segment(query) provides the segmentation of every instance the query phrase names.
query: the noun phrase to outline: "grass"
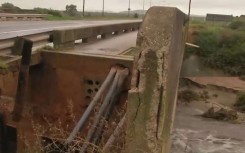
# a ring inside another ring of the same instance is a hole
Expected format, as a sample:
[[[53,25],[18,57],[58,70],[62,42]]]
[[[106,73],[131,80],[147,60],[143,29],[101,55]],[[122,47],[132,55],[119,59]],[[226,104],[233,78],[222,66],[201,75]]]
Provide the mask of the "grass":
[[[86,129],[90,129],[95,116],[91,116],[88,120],[87,127],[73,139],[73,140],[68,146],[64,143],[70,134],[71,131],[77,123],[77,119],[74,113],[74,107],[72,101],[68,101],[66,106],[66,115],[67,115],[66,119],[54,119],[49,115],[40,115],[40,118],[34,118],[32,113],[28,114],[32,125],[33,133],[35,137],[35,142],[31,139],[25,138],[25,134],[21,140],[25,143],[25,148],[24,153],[33,153],[33,152],[37,153],[41,152],[52,153],[52,152],[67,153],[67,152],[72,153],[79,152],[84,144],[88,144],[87,152],[91,152],[102,153],[104,148],[105,144],[114,131],[117,125],[118,119],[113,117],[119,117],[119,120],[125,112],[124,105],[122,110],[116,109],[114,111],[114,116],[107,120],[102,117],[101,122],[105,122],[105,124],[98,140],[99,141],[94,142],[95,138],[98,133],[95,133],[93,140],[90,142],[85,139],[86,133],[87,133]],[[121,153],[125,148],[125,126],[121,126],[123,127],[119,129],[119,135],[115,135],[115,140],[106,148],[112,152],[116,152]],[[94,108],[94,112],[98,112],[99,106],[100,104]],[[96,127],[96,130],[98,130],[99,127]]]
[[[185,58],[192,54],[196,54],[202,57],[204,64],[209,67],[223,70],[226,73],[237,76],[245,75],[245,21],[234,20],[233,22],[229,23],[222,23],[196,22],[191,24],[191,28],[192,32],[191,37],[194,44],[200,46],[200,49],[187,48]]]

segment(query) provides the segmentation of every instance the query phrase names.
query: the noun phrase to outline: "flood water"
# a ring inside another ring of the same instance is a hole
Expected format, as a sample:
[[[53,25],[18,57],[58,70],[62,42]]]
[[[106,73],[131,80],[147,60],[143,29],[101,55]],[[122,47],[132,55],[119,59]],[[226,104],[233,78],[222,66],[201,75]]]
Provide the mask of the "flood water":
[[[174,153],[245,153],[245,123],[239,124],[235,124],[221,121],[217,121],[210,119],[205,119],[199,116],[204,112],[190,106],[182,105],[178,105],[177,107],[175,121],[174,129],[172,135],[172,148],[171,152]]]

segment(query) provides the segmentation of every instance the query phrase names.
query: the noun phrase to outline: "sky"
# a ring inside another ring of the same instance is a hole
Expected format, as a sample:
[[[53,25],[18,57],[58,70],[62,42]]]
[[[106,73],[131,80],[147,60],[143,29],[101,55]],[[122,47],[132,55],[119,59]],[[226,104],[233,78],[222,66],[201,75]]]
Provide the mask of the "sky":
[[[200,15],[205,15],[206,13],[210,13],[225,14],[237,16],[245,13],[245,0],[192,0],[192,7],[191,14]],[[82,10],[83,0],[0,0],[0,4],[7,2],[12,3],[17,6],[21,8],[30,9],[37,7],[48,8],[60,10],[64,10],[67,4],[74,4],[78,6],[78,10]],[[186,13],[188,12],[188,6],[189,0],[136,0],[131,0],[131,10],[143,10],[143,1],[145,1],[145,9],[148,9],[150,6],[150,1],[151,1],[152,6],[159,6],[157,5],[166,6],[171,6],[176,7]],[[105,10],[114,12],[127,11],[129,3],[129,0],[105,0]],[[86,10],[93,11],[98,11],[102,10],[103,0],[86,0]]]

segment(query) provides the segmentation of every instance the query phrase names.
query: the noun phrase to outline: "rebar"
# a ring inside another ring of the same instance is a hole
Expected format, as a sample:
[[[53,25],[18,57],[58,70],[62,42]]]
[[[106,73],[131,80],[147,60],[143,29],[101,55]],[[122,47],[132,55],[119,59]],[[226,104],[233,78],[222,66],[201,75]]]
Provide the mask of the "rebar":
[[[113,133],[110,137],[106,143],[103,148],[103,151],[101,152],[106,152],[106,151],[113,143],[118,136],[119,138],[119,135],[122,130],[122,128],[125,122],[126,117],[126,113],[122,119],[121,119]]]
[[[126,78],[125,75],[125,69],[121,70],[118,70],[111,86],[106,96],[98,113],[97,116],[96,116],[92,126],[89,131],[85,141],[87,142],[91,142],[91,140],[95,134],[96,128],[98,125],[102,116],[103,116],[108,108],[110,103],[114,96],[115,97],[117,95],[118,91],[119,90],[118,85],[122,85],[121,81],[122,82],[123,82],[121,78],[120,80],[120,77]],[[83,144],[82,148],[80,152],[80,153],[84,153],[86,150],[88,146],[88,143],[84,143],[86,144]],[[128,68],[127,71],[128,73]]]
[[[117,86],[117,91],[116,89],[115,93],[111,99],[111,101],[105,113],[101,118],[101,121],[99,125],[95,134],[94,135],[93,142],[91,143],[96,144],[98,143],[100,138],[103,134],[103,128],[105,123],[108,119],[109,118],[118,99],[120,94],[123,90],[123,84],[129,73],[128,69],[124,69],[121,75],[120,76]]]
[[[110,71],[102,85],[93,99],[86,110],[85,111],[77,124],[70,135],[69,136],[65,142],[65,144],[68,144],[72,142],[72,141],[78,133],[79,132],[82,130],[85,124],[89,117],[89,116],[97,102],[99,101],[99,99],[104,91],[106,90],[113,80],[117,71],[118,70],[114,67],[112,67]]]

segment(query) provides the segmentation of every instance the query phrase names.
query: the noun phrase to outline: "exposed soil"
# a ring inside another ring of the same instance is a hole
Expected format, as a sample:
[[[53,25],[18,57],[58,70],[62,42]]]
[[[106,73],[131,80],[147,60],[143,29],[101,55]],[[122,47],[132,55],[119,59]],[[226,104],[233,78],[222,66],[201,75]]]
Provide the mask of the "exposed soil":
[[[208,85],[216,86],[218,87],[225,88],[237,91],[245,91],[245,81],[242,80],[238,77],[189,77],[185,78],[188,79],[192,81],[201,85],[207,86]]]

